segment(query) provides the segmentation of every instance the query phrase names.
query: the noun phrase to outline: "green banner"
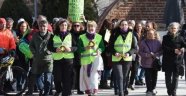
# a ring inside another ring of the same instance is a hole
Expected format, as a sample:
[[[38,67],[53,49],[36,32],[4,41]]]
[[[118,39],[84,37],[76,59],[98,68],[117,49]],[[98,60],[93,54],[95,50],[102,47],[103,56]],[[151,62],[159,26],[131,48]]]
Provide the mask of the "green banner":
[[[82,22],[81,16],[84,14],[84,0],[69,0],[69,5],[68,14],[69,18],[73,21],[71,22]]]

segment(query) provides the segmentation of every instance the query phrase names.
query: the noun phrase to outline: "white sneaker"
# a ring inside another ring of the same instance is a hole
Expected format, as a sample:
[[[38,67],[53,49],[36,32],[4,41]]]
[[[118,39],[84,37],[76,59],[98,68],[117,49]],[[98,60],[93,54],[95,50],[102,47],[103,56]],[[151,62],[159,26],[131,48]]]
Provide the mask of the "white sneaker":
[[[156,95],[157,93],[156,89],[155,91],[154,89],[152,92],[152,95]]]

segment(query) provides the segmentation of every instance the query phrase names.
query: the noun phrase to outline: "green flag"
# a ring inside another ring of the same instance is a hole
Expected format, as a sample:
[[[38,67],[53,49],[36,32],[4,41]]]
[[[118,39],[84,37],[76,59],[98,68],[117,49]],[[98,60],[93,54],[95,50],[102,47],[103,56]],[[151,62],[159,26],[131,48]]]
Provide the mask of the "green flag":
[[[81,16],[84,14],[84,0],[69,0],[69,5],[68,14],[69,18],[73,21],[71,22],[82,22]]]

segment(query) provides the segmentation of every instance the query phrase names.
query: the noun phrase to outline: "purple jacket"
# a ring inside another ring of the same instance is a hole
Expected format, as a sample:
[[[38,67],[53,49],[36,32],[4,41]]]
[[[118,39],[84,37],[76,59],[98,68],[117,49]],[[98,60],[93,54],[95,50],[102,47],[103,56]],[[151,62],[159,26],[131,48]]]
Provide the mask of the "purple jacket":
[[[156,57],[160,57],[162,53],[161,44],[162,43],[158,40],[150,40],[146,39],[142,41],[141,42],[139,48],[139,53],[141,57],[141,64],[143,68],[152,68],[152,64],[153,60],[152,55],[149,53],[153,52],[154,53]],[[148,47],[149,45],[150,49],[150,51]],[[148,46],[147,45],[148,44]]]

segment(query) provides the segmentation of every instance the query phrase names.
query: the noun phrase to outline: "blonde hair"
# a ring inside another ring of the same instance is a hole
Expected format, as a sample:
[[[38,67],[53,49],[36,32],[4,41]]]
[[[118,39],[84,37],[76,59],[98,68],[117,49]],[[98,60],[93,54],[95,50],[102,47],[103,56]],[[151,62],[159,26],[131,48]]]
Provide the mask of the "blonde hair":
[[[159,34],[155,29],[151,29],[147,31],[147,33],[151,31],[155,31],[154,32],[155,39],[160,41],[161,39]],[[147,39],[147,36],[146,37]]]
[[[92,26],[97,27],[97,23],[96,22],[92,20],[93,21],[88,21],[87,24],[87,26]]]

